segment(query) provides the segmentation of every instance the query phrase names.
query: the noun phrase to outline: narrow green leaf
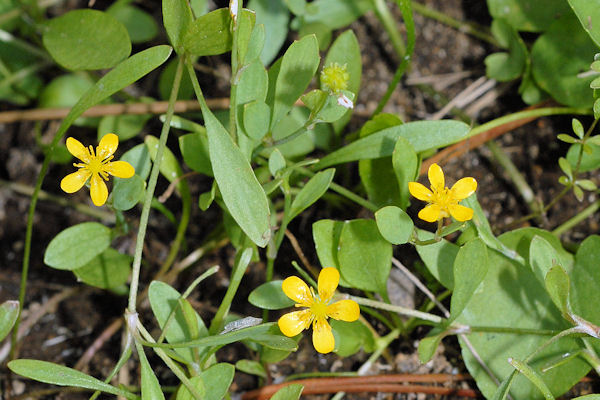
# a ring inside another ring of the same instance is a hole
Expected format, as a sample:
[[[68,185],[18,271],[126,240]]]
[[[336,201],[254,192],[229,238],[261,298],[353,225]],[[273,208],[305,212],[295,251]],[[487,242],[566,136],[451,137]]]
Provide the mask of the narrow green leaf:
[[[416,121],[392,127],[382,130],[360,139],[324,157],[315,167],[320,169],[338,164],[365,159],[373,159],[392,155],[398,137],[403,137],[412,145],[416,153],[434,149],[452,144],[466,137],[470,129],[468,125],[458,121],[448,120],[441,121]]]
[[[303,390],[304,386],[300,384],[290,384],[278,390],[271,398],[271,400],[298,400]]]
[[[4,339],[12,329],[13,326],[17,318],[19,311],[19,302],[10,300],[6,301],[0,305],[0,342]]]
[[[378,210],[375,214],[375,219],[380,233],[386,240],[395,245],[407,243],[412,237],[414,226],[412,219],[401,208],[394,206],[388,206]]]
[[[438,330],[440,329],[434,329],[424,338],[419,341],[418,350],[419,361],[424,364],[430,361],[433,357],[436,351],[445,335],[445,333]]]
[[[391,269],[392,245],[381,236],[374,220],[366,220],[358,219],[344,222],[339,241],[338,257],[341,277],[355,288],[382,293],[386,293],[386,283]]]
[[[68,386],[84,388],[94,391],[100,391],[119,396],[123,396],[129,399],[136,400],[137,396],[127,391],[115,387],[74,369],[44,361],[25,359],[18,359],[8,363],[9,369],[15,373],[20,375],[40,382],[63,386]]]
[[[494,394],[492,400],[502,400],[506,399],[509,393],[510,388],[514,380],[517,375],[517,370],[513,370],[512,373],[503,380]]]
[[[131,49],[131,44],[128,33],[124,25],[108,13],[91,9],[80,9],[71,11],[49,21],[43,35],[43,44],[57,63],[70,70],[93,70],[111,68],[130,55]]]
[[[564,142],[569,143],[571,144],[576,143],[577,140],[571,136],[567,134],[560,134],[556,136],[558,139]]]
[[[324,171],[319,172],[312,177],[300,191],[293,200],[287,219],[288,223],[290,221],[315,202],[326,192],[333,179],[335,172],[335,168],[331,168]]]
[[[573,118],[572,121],[572,127],[573,131],[577,136],[579,139],[583,139],[585,132],[583,126],[579,120],[575,118]]]
[[[221,400],[227,393],[229,387],[233,379],[235,369],[232,364],[224,363],[218,363],[208,368],[197,376],[191,378],[190,381],[195,388],[203,388],[207,385],[210,389],[205,394],[202,400]],[[177,393],[176,400],[196,400],[186,387],[182,385]]]
[[[509,358],[509,363],[514,367],[522,374],[532,383],[537,387],[544,396],[545,400],[554,400],[555,398],[552,394],[550,390],[538,373],[525,363],[513,358]]]
[[[165,398],[158,380],[154,372],[147,359],[142,346],[137,344],[137,347],[141,368],[141,396],[142,400],[160,400]]]
[[[252,291],[248,297],[248,301],[253,305],[260,308],[270,310],[274,310],[292,307],[296,303],[285,295],[282,289],[282,280],[275,280],[273,281],[267,282],[261,285]]]
[[[64,270],[72,270],[83,266],[110,246],[110,239],[111,231],[108,227],[96,222],[86,222],[67,228],[57,235],[49,244],[44,256],[44,263],[53,268]]]
[[[167,32],[167,34],[171,43],[178,53],[182,53],[184,37],[188,32],[193,21],[193,15],[187,0],[163,0],[162,3],[163,23]]]
[[[303,93],[312,79],[317,69],[320,60],[317,39],[313,36],[307,36],[293,43],[288,49],[283,56],[274,89],[273,101],[272,105],[273,109],[271,123],[272,128],[283,116],[289,112],[295,102]],[[269,87],[269,91],[273,90]]]
[[[248,161],[237,145],[234,144],[229,134],[210,110],[203,110],[207,130],[210,156],[213,172],[228,211],[246,234],[255,244],[261,247],[265,247],[271,237],[270,220],[270,212],[266,195],[256,177]]]
[[[461,314],[484,279],[487,273],[489,265],[488,264],[487,247],[481,239],[477,238],[470,241],[459,250],[453,265],[455,285],[451,300],[451,305],[450,309],[451,313],[449,320],[453,321]]]
[[[279,171],[283,170],[286,166],[286,162],[285,158],[279,150],[276,148],[270,153],[268,164],[270,174],[275,177]]]

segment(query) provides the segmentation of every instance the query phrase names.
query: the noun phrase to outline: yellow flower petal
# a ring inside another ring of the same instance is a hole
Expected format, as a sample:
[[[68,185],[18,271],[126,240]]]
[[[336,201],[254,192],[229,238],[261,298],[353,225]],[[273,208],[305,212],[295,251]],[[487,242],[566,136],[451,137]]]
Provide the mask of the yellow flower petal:
[[[108,133],[102,137],[97,148],[96,152],[96,156],[103,159],[113,154],[116,150],[118,146],[119,141],[118,136],[112,133]]]
[[[300,304],[304,306],[310,307],[313,301],[312,293],[310,292],[309,288],[306,283],[296,276],[291,276],[282,281],[282,289],[286,296]]]
[[[97,174],[93,174],[90,181],[90,195],[93,202],[95,206],[102,206],[106,202],[108,195],[108,190],[106,185],[103,179]]]
[[[428,222],[433,222],[437,221],[440,217],[440,214],[441,210],[439,205],[435,204],[431,204],[422,209],[418,214],[418,217]]]
[[[339,320],[350,322],[356,321],[359,317],[360,311],[358,304],[353,300],[345,299],[332,304],[327,307],[327,315],[332,318]]]
[[[116,161],[114,162],[110,162],[105,165],[104,170],[110,174],[117,177],[122,178],[130,178],[135,174],[135,170],[133,166],[127,162],[123,161]]]
[[[68,193],[73,193],[79,190],[85,183],[90,176],[90,172],[85,169],[79,169],[79,170],[64,177],[61,181],[60,185],[62,190]]]
[[[320,299],[323,303],[329,301],[333,295],[339,283],[340,275],[337,269],[333,267],[329,267],[327,268],[323,268],[319,274],[318,281],[318,291]]]
[[[433,193],[427,188],[423,185],[417,182],[409,182],[408,185],[409,191],[413,197],[423,201],[430,201],[430,200],[433,195]]]
[[[477,182],[474,178],[470,177],[466,177],[461,179],[454,184],[451,189],[451,195],[454,199],[458,200],[462,200],[470,196],[476,191],[477,187]]]
[[[320,318],[314,322],[313,327],[313,338],[312,336],[313,345],[318,352],[325,354],[333,351],[335,344],[334,336],[330,326],[324,318]]]
[[[441,168],[438,164],[434,163],[429,168],[428,173],[428,177],[432,188],[435,188],[435,190],[443,190],[445,186],[445,181],[443,172]]]
[[[66,145],[67,149],[71,154],[85,163],[89,163],[90,159],[88,150],[84,147],[82,143],[75,139],[70,137],[66,139]]]
[[[474,211],[471,209],[467,207],[460,205],[449,205],[448,209],[453,218],[457,220],[458,221],[466,221],[472,219]]]
[[[285,336],[292,337],[297,335],[305,329],[309,328],[311,321],[311,314],[309,309],[287,313],[278,319],[278,325],[281,331]]]

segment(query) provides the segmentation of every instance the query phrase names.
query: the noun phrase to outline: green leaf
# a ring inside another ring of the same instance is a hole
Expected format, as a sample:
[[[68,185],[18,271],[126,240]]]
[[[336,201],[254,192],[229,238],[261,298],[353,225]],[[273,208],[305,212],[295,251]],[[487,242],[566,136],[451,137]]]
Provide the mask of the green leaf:
[[[335,172],[334,167],[320,172],[319,172],[312,177],[310,179],[304,186],[296,196],[293,201],[287,218],[287,222],[290,221],[315,202],[326,192],[333,179]]]
[[[592,154],[589,154],[584,151],[582,155],[579,172],[588,172],[600,168],[600,146],[588,142],[587,143],[592,150]],[[579,153],[581,148],[581,144],[573,144],[568,150],[566,158],[571,165],[576,165],[579,157]]]
[[[460,248],[456,257],[453,268],[455,284],[451,300],[451,315],[448,321],[453,321],[459,317],[478,289],[485,278],[488,270],[488,255],[487,248],[481,239],[475,238]]]
[[[43,43],[50,54],[57,63],[70,70],[94,70],[111,68],[129,56],[131,49],[131,43],[125,26],[112,16],[107,13],[91,9],[80,9],[71,11],[49,21],[43,35]]]
[[[267,282],[261,285],[252,291],[248,297],[248,301],[253,305],[260,308],[270,310],[274,310],[292,307],[296,303],[285,295],[282,289],[282,280],[275,280],[273,281]]]
[[[285,158],[282,154],[278,149],[274,149],[271,153],[269,157],[268,163],[269,171],[274,178],[278,173],[286,167],[286,162]]]
[[[17,301],[8,300],[0,305],[0,342],[9,334],[13,327],[15,323],[19,313],[19,302]]]
[[[592,77],[583,78],[578,75],[583,71],[588,70],[590,61],[598,49],[580,25],[572,13],[564,15],[558,20],[542,35],[536,40],[531,52],[532,71],[537,84],[560,103],[574,107],[589,107],[593,101],[592,92],[589,87]]]
[[[20,375],[40,382],[63,386],[79,387],[95,391],[100,391],[111,394],[125,397],[134,400],[139,398],[132,393],[115,387],[74,369],[44,361],[25,359],[18,359],[8,363],[9,369],[15,373]]]
[[[225,204],[229,212],[249,238],[258,246],[265,247],[271,237],[270,220],[270,212],[266,195],[256,177],[248,161],[239,148],[233,142],[230,135],[212,113],[208,110],[203,110],[207,131],[210,157],[214,175]]]
[[[289,112],[295,102],[303,93],[312,79],[317,69],[320,60],[317,39],[313,36],[307,36],[298,41],[295,41],[287,50],[283,56],[274,88],[269,87],[269,91],[270,95],[267,96],[267,103],[272,104],[273,109],[271,123],[271,127],[274,127],[279,120]]]
[[[490,13],[494,19],[502,18],[507,21],[519,31],[524,31],[537,32],[546,30],[554,21],[562,15],[569,13],[570,11],[567,3],[561,0],[487,0],[488,8]]]
[[[149,41],[156,37],[158,33],[158,26],[154,18],[148,13],[133,5],[114,2],[112,6],[107,9],[106,12],[114,17],[125,26],[133,43],[141,43]]]
[[[248,8],[256,11],[256,25],[264,24],[264,46],[260,55],[260,59],[264,65],[270,64],[279,52],[288,35],[288,30],[289,12],[287,8],[281,0],[274,1],[272,0],[250,0],[247,5]]]
[[[401,202],[400,196],[400,192],[393,167],[391,157],[384,157],[375,159],[359,160],[359,172],[360,178],[370,201],[378,207],[393,205],[399,206]]]
[[[524,42],[518,34],[514,27],[511,26],[508,21],[501,19],[493,19],[491,30],[494,35],[499,41],[503,47],[508,49],[508,52],[502,52],[491,54],[485,58],[486,70],[487,76],[502,82],[515,79],[522,75],[525,69],[527,60],[527,49]]]
[[[271,400],[298,400],[303,390],[304,386],[300,384],[290,384],[285,386],[277,391],[271,398]]]
[[[244,130],[249,137],[257,141],[259,141],[268,133],[269,127],[271,111],[268,105],[262,101],[257,100],[244,105],[243,112],[243,124]]]
[[[354,0],[350,2],[346,0],[317,0],[307,4],[306,12],[303,18],[304,24],[320,22],[328,26],[333,30],[347,26],[359,18],[368,11],[373,8],[372,2],[368,0]]]
[[[315,248],[320,262],[323,267],[335,267],[339,269],[338,256],[338,246],[342,230],[344,223],[341,221],[337,221],[326,219],[315,222],[312,226],[313,238],[315,244]]]
[[[226,395],[233,378],[235,371],[234,366],[228,363],[218,363],[205,370],[200,374],[191,378],[190,381],[195,388],[204,387],[204,385],[209,385],[210,389],[205,394],[202,400],[220,400]],[[182,385],[177,393],[176,400],[195,400],[192,395],[186,387]]]
[[[600,299],[600,293],[598,289],[600,286],[600,270],[598,267],[598,262],[600,255],[600,236],[595,235],[591,235],[582,242],[575,256],[575,264],[570,272],[572,281],[571,290],[571,304],[574,312],[585,319],[597,325],[600,324],[600,309],[598,306]]]
[[[388,206],[378,210],[375,214],[375,219],[380,233],[386,240],[395,245],[407,243],[412,237],[414,226],[412,219],[401,208],[394,206]]]
[[[430,361],[433,357],[443,338],[445,334],[438,329],[433,329],[428,336],[424,338],[419,341],[418,350],[419,361],[424,364]]]
[[[575,184],[585,190],[589,191],[593,191],[597,190],[597,185],[592,181],[588,179],[580,179],[582,180],[577,180],[576,179]]]
[[[182,171],[176,158],[174,154],[166,147],[165,147],[163,155],[161,162],[160,169],[161,174],[170,182],[172,182],[180,176],[182,175]],[[150,157],[154,163],[157,151],[159,143],[159,139],[154,136],[150,135],[145,135],[144,141],[147,147]]]
[[[559,265],[555,265],[547,272],[545,279],[545,287],[552,300],[564,316],[569,316],[571,313],[569,301],[570,283],[569,277],[563,268]]]
[[[331,319],[330,322],[335,340],[335,347],[334,352],[342,357],[348,357],[353,355],[364,348],[365,352],[369,353],[375,350],[375,341],[371,332],[362,322],[358,321],[348,322]]]
[[[438,243],[422,246],[415,246],[418,253],[427,268],[432,274],[442,285],[448,289],[453,290],[455,285],[453,267],[460,247],[442,238]],[[418,230],[418,237],[421,241],[433,239],[434,235],[433,233],[421,230]]]
[[[145,124],[152,117],[148,114],[141,115],[117,115],[115,116],[111,115],[103,117],[100,121],[98,128],[98,141],[107,133],[115,133],[119,138],[120,142],[127,140],[136,136],[141,132]]]
[[[99,223],[93,222],[86,222],[65,229],[52,239],[47,248],[44,257],[44,263],[53,268],[64,270],[73,270],[83,266],[109,247],[111,238],[111,230],[107,227]]]
[[[480,287],[473,295],[456,322],[472,326],[504,327],[518,327],[524,329],[540,329],[561,331],[569,327],[568,323],[563,319],[543,286],[538,280],[532,270],[523,264],[494,251],[488,251],[488,271]],[[483,361],[501,382],[511,375],[513,368],[506,362],[507,358],[524,359],[548,340],[548,336],[527,335],[492,332],[479,332],[466,335]],[[574,338],[564,338],[541,351],[529,364],[539,374],[556,397],[570,388],[589,371],[590,367],[585,361],[575,358],[564,364],[543,373],[539,372],[546,366],[548,360],[581,348],[581,342]],[[466,365],[485,397],[491,398],[497,390],[497,385],[480,365],[464,342],[459,338]],[[500,242],[507,248],[517,252],[522,259],[526,259],[530,253],[530,243],[533,236],[538,235],[541,230],[526,228],[512,231],[499,237]],[[540,398],[539,390],[522,376],[517,376],[511,390],[511,394],[514,399],[526,399],[535,400]],[[592,299],[586,298],[587,303],[593,303]]]
[[[546,275],[553,265],[570,265],[572,260],[564,260],[560,259],[554,246],[541,236],[537,235],[531,239],[529,250],[529,264],[539,283],[545,286]]]
[[[561,134],[557,135],[557,137],[558,139],[564,142],[569,143],[571,144],[576,143],[577,139],[576,139],[571,136],[567,134]]]
[[[145,192],[145,182],[139,175],[135,174],[130,178],[119,178],[115,177],[115,180],[111,194],[112,204],[113,207],[118,210],[125,211],[132,208],[142,200]]]
[[[597,45],[600,46],[600,0],[568,0],[571,7],[577,16],[583,28]]]
[[[566,176],[572,179],[572,167],[569,161],[563,157],[560,157],[558,161],[559,166]]]
[[[121,160],[126,161],[134,167],[136,175],[138,175],[143,181],[147,178],[150,172],[151,167],[150,158],[147,148],[145,144],[138,144],[122,155]]]
[[[397,138],[392,155],[392,164],[397,180],[400,197],[400,206],[403,210],[407,209],[410,203],[410,194],[408,190],[408,182],[414,181],[418,178],[419,160],[413,147],[408,140],[402,137]]]
[[[398,137],[403,137],[412,145],[416,153],[443,147],[457,142],[466,137],[470,129],[468,125],[458,121],[448,120],[440,121],[416,121],[392,127],[382,130],[360,139],[324,157],[315,167],[320,169],[334,165],[358,160],[378,158],[392,155]]]
[[[94,82],[90,77],[76,74],[67,74],[58,77],[49,82],[39,95],[38,104],[40,108],[67,107],[73,107],[79,100],[83,96],[94,86]],[[75,121],[75,125],[94,127],[98,124],[98,118],[81,117]]]
[[[183,311],[179,304],[181,294],[167,284],[159,281],[154,281],[150,284],[148,296],[152,310],[161,328],[164,329],[169,317],[174,310],[175,313],[166,329],[166,339],[170,344],[189,341],[195,339],[191,333],[197,329],[194,327],[190,327],[187,322]],[[175,350],[186,360],[191,363],[195,360],[192,348],[179,348]],[[197,326],[201,336],[206,336],[208,332],[201,318],[196,313]]]
[[[233,36],[230,29],[231,19],[228,8],[220,8],[200,17],[193,22],[184,37],[183,45],[187,52],[193,55],[198,56],[215,55],[222,54],[231,50]]]
[[[184,162],[193,170],[208,176],[213,176],[212,168],[209,155],[208,146],[208,140],[206,132],[200,133],[192,133],[180,136],[179,141],[180,150],[183,157]]]
[[[382,293],[386,293],[386,283],[391,269],[392,245],[381,236],[374,220],[358,220],[345,221],[340,236],[338,254],[340,273],[346,281],[354,288]]]
[[[105,289],[117,287],[126,283],[131,269],[131,257],[121,253],[116,250],[109,247],[102,253],[95,257],[89,262],[82,267],[72,270],[78,279],[89,285]]]
[[[243,359],[237,361],[235,365],[236,369],[245,373],[265,378],[267,377],[267,373],[265,369],[261,363],[251,360]]]
[[[179,54],[183,51],[183,45],[184,37],[188,32],[193,21],[193,15],[187,0],[163,0],[162,5],[163,23],[168,35],[169,40]]]
[[[572,127],[573,131],[577,136],[579,139],[583,139],[585,132],[583,126],[579,120],[575,118],[573,118],[572,121]]]
[[[178,62],[179,62],[177,58],[173,58],[167,63],[160,73],[158,81],[158,92],[161,99],[168,100],[170,96],[173,85]],[[187,100],[193,97],[194,91],[190,78],[188,74],[183,74],[181,80],[177,97],[178,100]],[[171,126],[174,127],[174,120],[182,117],[174,115],[171,120]],[[164,115],[161,115],[161,122],[164,122]]]
[[[248,46],[245,57],[245,64],[247,65],[255,61],[260,61],[259,57],[263,49],[264,44],[265,40],[265,26],[261,24],[262,25],[255,25],[252,31],[248,42]]]
[[[137,349],[141,367],[141,396],[142,400],[160,400],[165,398],[158,380],[154,372],[147,359],[142,346],[138,344]]]

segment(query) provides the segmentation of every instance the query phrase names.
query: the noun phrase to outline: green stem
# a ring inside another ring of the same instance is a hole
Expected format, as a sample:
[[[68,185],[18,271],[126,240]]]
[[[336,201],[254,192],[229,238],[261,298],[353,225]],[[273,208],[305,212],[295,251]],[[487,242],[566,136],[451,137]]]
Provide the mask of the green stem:
[[[47,61],[43,61],[38,63],[22,69],[4,78],[0,83],[0,90],[4,90],[7,87],[13,84],[13,83],[21,81],[28,76],[51,65],[51,62]]]
[[[385,0],[373,0],[373,4],[375,13],[381,22],[389,37],[392,45],[396,53],[400,59],[406,54],[406,48],[402,38],[396,26],[395,18],[391,14]]]
[[[238,45],[239,29],[239,22],[242,17],[242,1],[233,3],[237,5],[237,10],[235,10],[235,16],[233,23],[231,61],[230,97],[229,122],[230,133],[234,142],[237,143],[237,134],[236,130],[237,116],[237,85],[240,71],[239,60],[239,49]]]
[[[564,233],[571,229],[575,226],[594,214],[600,207],[600,200],[593,203],[582,211],[577,213],[576,215],[554,229],[551,233],[556,236],[560,236]]]
[[[415,45],[415,27],[412,13],[411,0],[397,0],[399,6],[406,26],[407,36],[407,47],[405,55],[401,55],[402,61],[395,73],[394,77],[390,83],[386,92],[382,98],[372,116],[374,116],[381,113],[401,79],[404,73],[410,64]],[[375,0],[376,3],[380,1],[383,2],[383,0]]]
[[[167,110],[159,141],[157,152],[148,183],[141,215],[140,219],[133,264],[128,305],[128,309],[130,313],[135,313],[136,309],[136,303],[142,257],[143,247],[151,205],[158,178],[159,171],[170,128],[170,122],[174,113],[174,107],[177,97],[182,76],[184,60],[179,57]]]
[[[432,19],[463,32],[487,42],[497,47],[501,47],[497,40],[492,35],[487,32],[487,28],[481,25],[471,22],[457,20],[444,13],[439,12],[417,2],[413,2],[412,4],[414,11],[428,18]]]
[[[332,182],[330,185],[330,189],[363,207],[373,212],[378,211],[379,207],[373,203],[359,196],[347,189],[342,186]],[[296,171],[306,176],[313,177],[315,173],[305,168],[300,167],[295,169]]]
[[[184,178],[180,182],[180,188],[182,203],[182,212],[176,235],[175,239],[171,245],[170,252],[162,265],[157,275],[158,278],[162,277],[170,268],[175,260],[185,236],[186,231],[189,223],[191,212],[191,197],[189,187]]]
[[[358,304],[389,311],[402,315],[410,317],[413,317],[432,322],[436,324],[442,323],[444,319],[436,315],[431,314],[415,310],[374,300],[353,296],[349,296],[349,299],[356,301]]]

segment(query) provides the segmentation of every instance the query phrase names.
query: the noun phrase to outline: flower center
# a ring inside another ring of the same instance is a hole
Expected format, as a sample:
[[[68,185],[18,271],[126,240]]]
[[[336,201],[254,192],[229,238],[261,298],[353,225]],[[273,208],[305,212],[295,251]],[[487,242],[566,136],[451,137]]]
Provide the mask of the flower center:
[[[433,197],[432,195],[431,203],[436,204],[443,210],[447,209],[448,206],[453,205],[459,202],[451,196],[450,190],[446,187],[442,188],[436,188],[432,187]]]
[[[315,319],[325,318],[326,320],[327,316],[327,303],[322,301],[318,298],[315,298],[313,303],[310,308],[312,314],[314,315]]]
[[[114,157],[113,155],[107,156],[103,149],[98,149],[96,154],[95,154],[92,146],[86,149],[87,150],[89,162],[85,163],[77,163],[73,164],[75,167],[87,169],[92,175],[96,174],[100,175],[103,179],[108,180],[108,174],[106,171],[106,166]]]

